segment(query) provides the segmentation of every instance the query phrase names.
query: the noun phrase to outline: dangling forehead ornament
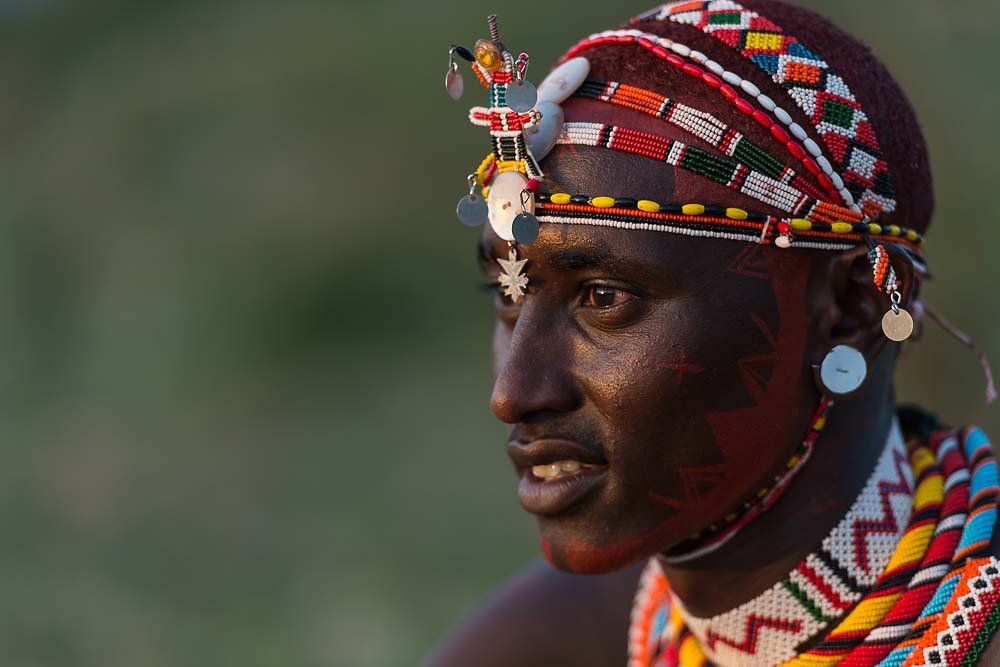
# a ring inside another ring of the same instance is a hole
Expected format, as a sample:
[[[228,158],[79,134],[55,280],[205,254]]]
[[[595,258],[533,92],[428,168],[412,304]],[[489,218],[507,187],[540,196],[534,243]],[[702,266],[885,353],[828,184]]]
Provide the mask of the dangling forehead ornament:
[[[539,91],[525,78],[530,59],[524,51],[515,57],[501,41],[496,15],[488,17],[490,39],[479,39],[472,49],[462,46],[451,46],[444,87],[456,102],[464,93],[464,84],[455,56],[468,61],[475,76],[488,92],[488,107],[471,107],[468,117],[473,125],[488,128],[491,139],[491,151],[475,171],[467,176],[468,194],[459,201],[456,212],[460,221],[467,226],[477,226],[489,222],[494,232],[509,244],[508,259],[499,261],[503,270],[499,281],[506,295],[517,303],[523,296],[529,281],[523,270],[527,260],[518,260],[516,243],[529,244],[537,237],[539,224],[535,214],[535,191],[543,174],[538,163],[554,146],[563,124],[563,113],[559,105],[583,82],[589,68],[584,58],[576,59],[577,76],[561,85],[550,74]],[[585,64],[581,71],[579,61]]]

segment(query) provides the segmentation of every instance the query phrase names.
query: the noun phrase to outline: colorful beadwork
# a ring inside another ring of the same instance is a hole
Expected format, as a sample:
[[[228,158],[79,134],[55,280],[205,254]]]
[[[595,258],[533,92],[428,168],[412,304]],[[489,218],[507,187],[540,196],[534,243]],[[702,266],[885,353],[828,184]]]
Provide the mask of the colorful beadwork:
[[[922,270],[922,237],[905,228],[883,228],[872,223],[846,223],[847,227],[795,218],[778,218],[737,208],[703,204],[700,215],[690,215],[685,212],[685,205],[659,202],[647,199],[619,198],[536,192],[536,214],[539,221],[661,231],[689,235],[739,240],[771,245],[779,234],[794,234],[794,246],[827,249],[847,249],[853,247],[867,236],[910,248],[910,256],[918,270]],[[600,200],[600,205],[593,204],[596,199]]]
[[[685,611],[681,602],[675,598],[673,603],[682,611],[687,624],[710,660],[723,664],[768,665],[779,664],[796,656],[796,647],[811,639],[854,606],[873,585],[890,563],[897,545],[905,543],[904,528],[928,502],[940,501],[941,475],[936,475],[937,487],[928,492],[926,479],[920,492],[914,494],[914,482],[934,459],[926,450],[917,450],[907,466],[906,451],[898,425],[894,423],[875,469],[847,514],[822,543],[819,549],[805,558],[789,576],[755,599],[733,610],[711,618],[697,618]],[[755,635],[751,630],[766,618],[772,631]],[[927,479],[935,479],[933,469]]]
[[[606,31],[592,35],[573,46],[561,60],[566,60],[597,46],[608,45],[636,44],[681,71],[718,90],[721,95],[743,113],[767,129],[792,152],[827,191],[836,191],[844,205],[855,209],[853,197],[818,145],[790,115],[770,98],[762,93],[756,85],[725,69],[718,63],[701,53],[675,41],[638,30],[628,29]],[[755,100],[762,109],[756,109],[740,95],[740,90]]]
[[[873,245],[869,253],[869,260],[872,266],[873,272],[873,281],[876,286],[881,292],[890,294],[900,288],[900,284],[897,279],[896,274],[890,262],[885,246],[883,244]]]
[[[743,135],[711,114],[680,103],[648,90],[617,82],[586,80],[574,94],[575,96],[602,101],[659,118],[692,134],[743,164],[783,183],[789,184],[815,198],[821,198],[825,196],[819,189],[789,167],[770,155]]]
[[[567,144],[593,146],[641,155],[699,174],[770,206],[804,219],[830,221],[831,216],[839,220],[861,221],[862,216],[853,210],[824,202],[798,189],[727,157],[715,155],[703,149],[659,136],[624,127],[598,123],[568,122],[557,140],[558,144]]]
[[[848,191],[869,218],[896,208],[893,184],[873,129],[860,105],[848,86],[821,57],[772,21],[730,0],[693,1],[685,1],[669,3],[636,17],[635,22],[648,19],[667,20],[696,27],[731,47],[756,65],[787,91],[797,105],[809,118],[833,159]]]
[[[909,466],[901,453],[897,427],[894,422],[887,447],[866,487],[847,515],[816,552],[807,557],[779,584],[737,609],[711,619],[692,619],[670,592],[658,560],[652,558],[641,579],[633,610],[629,638],[630,667],[708,665],[841,665],[895,667],[906,665],[973,665],[1000,624],[1000,562],[985,556],[996,523],[998,487],[997,467],[988,441],[980,429],[942,430],[932,435],[925,444],[910,442]],[[886,538],[892,555],[885,559],[886,546],[872,548],[872,537],[894,534],[902,520],[893,503],[910,494],[900,491],[903,479],[916,482],[905,533]],[[786,659],[790,637],[798,637],[809,622],[821,625],[822,641],[810,649]],[[882,567],[859,568],[856,556],[858,544],[868,544],[866,555],[881,558]],[[893,471],[883,470],[887,451],[892,451]],[[847,566],[836,558],[856,559]],[[853,529],[844,525],[854,514]],[[870,507],[867,513],[857,511],[862,504]]]

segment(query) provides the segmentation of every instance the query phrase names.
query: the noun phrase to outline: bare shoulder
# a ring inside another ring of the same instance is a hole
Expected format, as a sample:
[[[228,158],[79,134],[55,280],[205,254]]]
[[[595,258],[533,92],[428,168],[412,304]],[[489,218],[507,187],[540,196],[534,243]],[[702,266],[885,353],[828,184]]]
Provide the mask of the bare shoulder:
[[[627,631],[631,602],[643,566],[639,565],[609,575],[597,576],[572,575],[561,572],[543,561],[530,566],[517,575],[452,630],[426,663],[424,667],[464,667],[470,665],[485,667],[551,665],[571,664],[581,667],[589,665],[624,665],[626,661]]]

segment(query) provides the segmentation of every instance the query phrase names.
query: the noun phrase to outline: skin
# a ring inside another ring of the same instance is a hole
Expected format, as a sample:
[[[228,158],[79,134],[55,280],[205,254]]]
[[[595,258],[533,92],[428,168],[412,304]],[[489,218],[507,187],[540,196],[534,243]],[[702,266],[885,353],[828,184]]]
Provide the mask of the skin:
[[[855,396],[837,401],[814,453],[780,502],[719,551],[685,565],[664,565],[671,586],[693,613],[704,616],[726,611],[756,596],[781,579],[830,532],[859,493],[884,444],[895,408],[891,377],[899,345],[887,341],[879,325],[888,300],[874,288],[864,246],[843,253],[753,246],[733,241],[579,225],[543,224],[536,242],[518,248],[530,279],[527,297],[518,305],[498,295],[493,347],[496,378],[491,400],[492,413],[511,427],[510,440],[518,442],[557,436],[574,440],[607,461],[606,481],[566,511],[538,517],[539,538],[547,563],[535,564],[474,614],[439,649],[428,665],[623,665],[628,614],[642,561],[670,550],[750,496],[780,469],[798,446],[821,397],[811,370],[835,344],[849,344],[863,353],[870,367],[867,381]],[[673,200],[671,167],[611,151],[558,147],[547,160],[543,190]],[[495,280],[508,245],[485,226],[479,252],[484,273]],[[893,256],[908,304],[914,282],[908,264]]]

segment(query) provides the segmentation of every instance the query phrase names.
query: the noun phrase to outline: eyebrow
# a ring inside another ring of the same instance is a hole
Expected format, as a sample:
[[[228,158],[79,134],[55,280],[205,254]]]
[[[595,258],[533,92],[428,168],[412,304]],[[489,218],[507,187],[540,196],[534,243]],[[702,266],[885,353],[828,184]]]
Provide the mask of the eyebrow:
[[[552,268],[559,271],[574,271],[587,269],[608,270],[614,265],[621,266],[621,258],[617,258],[605,251],[595,248],[589,248],[584,250],[576,249],[559,250],[552,253],[547,260],[548,265]]]

